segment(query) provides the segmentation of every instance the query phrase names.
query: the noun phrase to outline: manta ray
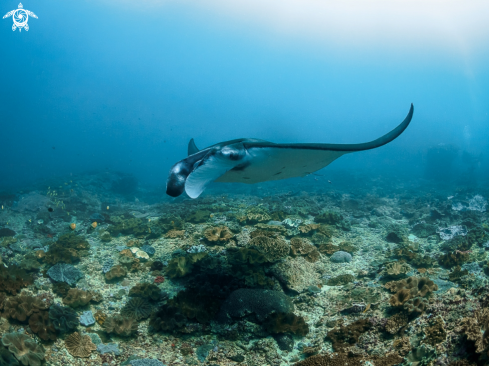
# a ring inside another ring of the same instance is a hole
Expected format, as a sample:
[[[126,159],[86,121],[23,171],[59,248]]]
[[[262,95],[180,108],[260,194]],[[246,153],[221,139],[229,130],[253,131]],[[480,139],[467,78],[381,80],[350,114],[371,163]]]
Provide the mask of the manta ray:
[[[176,163],[171,169],[167,180],[166,193],[173,197],[179,196],[185,191],[190,198],[198,198],[210,182],[214,182],[253,184],[268,181],[307,176],[325,167],[344,154],[378,148],[392,141],[402,134],[411,121],[413,114],[413,104],[403,122],[390,132],[370,142],[354,144],[304,143],[295,143],[279,144],[253,138],[242,138],[218,143],[201,150],[198,149],[193,139],[190,140],[188,147],[188,157]]]

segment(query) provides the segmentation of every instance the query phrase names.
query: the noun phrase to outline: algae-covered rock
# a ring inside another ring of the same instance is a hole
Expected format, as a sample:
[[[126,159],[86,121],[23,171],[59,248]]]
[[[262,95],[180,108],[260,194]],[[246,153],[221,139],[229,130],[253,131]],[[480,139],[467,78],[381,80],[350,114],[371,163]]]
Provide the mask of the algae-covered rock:
[[[302,256],[309,262],[313,263],[319,261],[320,255],[316,247],[310,243],[307,239],[295,237],[290,240],[291,246],[291,255],[295,257],[296,256]]]
[[[47,273],[51,279],[57,282],[66,282],[68,285],[72,286],[85,275],[78,269],[72,265],[64,263],[58,263],[50,268]]]
[[[327,211],[320,214],[315,217],[315,221],[321,223],[325,223],[330,225],[334,225],[338,224],[343,220],[343,216],[339,213],[334,211]]]
[[[330,258],[331,262],[338,263],[348,263],[352,261],[352,257],[351,254],[343,251],[336,251]]]
[[[272,272],[276,278],[288,288],[295,291],[300,292],[306,291],[309,286],[317,285],[320,283],[319,274],[315,272],[313,266],[302,257],[291,258],[289,257],[285,260],[277,264],[272,268]]]
[[[207,210],[197,210],[186,216],[186,220],[189,222],[194,223],[201,223],[205,222],[210,219],[210,214],[211,216],[212,212]]]
[[[238,289],[240,290],[233,291],[223,304],[219,313],[218,317],[220,321],[226,322],[233,318],[241,318],[248,315],[253,314],[259,321],[263,321],[270,314],[274,312],[279,313],[289,313],[294,310],[294,306],[290,298],[282,292],[278,291],[257,289]]]
[[[340,275],[329,279],[326,283],[329,286],[339,286],[344,285],[350,283],[354,280],[354,276],[350,274],[343,274],[345,275]]]
[[[112,225],[108,228],[108,232],[113,236],[116,236],[120,234],[125,235],[133,235],[136,237],[144,237],[151,233],[150,229],[148,225],[148,221],[136,218],[129,218],[127,219],[119,217],[117,220],[115,217],[111,217],[111,220],[116,223]]]
[[[234,235],[228,227],[224,226],[219,226],[221,227],[212,227],[208,228],[204,231],[204,235],[207,241],[211,242],[212,243],[217,243],[217,244],[226,242],[230,240]]]
[[[303,317],[296,315],[292,313],[279,313],[275,312],[269,316],[264,323],[264,326],[267,331],[272,334],[289,333],[305,336],[309,333],[309,328]]]
[[[191,272],[195,263],[201,260],[208,255],[206,252],[202,252],[198,253],[190,253],[185,256],[174,258],[170,261],[166,269],[166,273],[168,277],[172,278],[176,278],[183,277]]]
[[[424,223],[419,223],[412,228],[412,233],[418,237],[421,238],[425,238],[432,235],[435,235],[437,230],[436,226],[430,224]]]
[[[290,251],[290,247],[288,243],[284,240],[280,238],[275,238],[263,236],[256,236],[250,241],[249,246],[255,249],[264,255],[268,262],[274,262],[284,258],[288,255]]]

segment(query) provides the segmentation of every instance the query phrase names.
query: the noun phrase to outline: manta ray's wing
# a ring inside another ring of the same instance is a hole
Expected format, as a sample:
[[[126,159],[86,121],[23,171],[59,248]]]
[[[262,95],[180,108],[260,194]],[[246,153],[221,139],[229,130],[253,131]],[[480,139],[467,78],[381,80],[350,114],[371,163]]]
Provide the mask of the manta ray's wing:
[[[404,121],[393,130],[379,138],[371,142],[356,144],[316,144],[312,143],[284,144],[277,144],[266,142],[247,142],[243,143],[248,155],[248,163],[244,166],[238,166],[228,171],[217,179],[216,182],[237,182],[250,184],[273,180],[278,180],[296,177],[303,177],[325,167],[344,154],[372,149],[385,145],[399,136],[407,127],[412,119],[413,111],[412,104],[410,110]]]
[[[16,9],[14,10],[13,10],[4,15],[3,18],[4,19],[8,17],[12,16]]]

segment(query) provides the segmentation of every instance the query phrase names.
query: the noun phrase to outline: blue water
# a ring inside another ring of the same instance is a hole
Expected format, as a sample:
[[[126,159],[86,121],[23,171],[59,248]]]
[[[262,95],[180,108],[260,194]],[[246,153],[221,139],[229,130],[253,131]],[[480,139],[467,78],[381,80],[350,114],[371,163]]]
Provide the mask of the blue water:
[[[301,32],[308,24],[292,24],[287,32],[261,21],[259,9],[240,15],[218,2],[206,4],[150,1],[139,3],[108,1],[74,1],[26,1],[24,7],[34,12],[40,19],[29,18],[30,31],[11,31],[12,18],[3,19],[0,25],[2,83],[0,87],[1,145],[1,187],[19,186],[55,176],[110,170],[134,174],[141,183],[155,186],[164,185],[169,167],[185,156],[187,141],[193,137],[201,148],[220,141],[243,137],[254,137],[277,142],[316,142],[349,143],[369,141],[385,133],[402,121],[412,101],[415,107],[413,122],[404,134],[394,142],[380,149],[342,157],[330,167],[375,174],[404,173],[408,177],[423,175],[428,149],[441,143],[456,146],[459,170],[452,173],[456,177],[465,168],[461,157],[464,151],[474,157],[487,156],[489,81],[488,52],[484,40],[488,29],[480,29],[468,34],[462,24],[430,24],[441,35],[433,38],[415,31],[432,21],[421,13],[404,32],[414,32],[409,42],[396,32],[395,18],[390,25],[394,38],[384,42],[385,34],[363,40],[360,29],[348,37],[341,33],[343,28],[355,30],[356,23],[345,18],[338,34],[322,34],[335,31],[335,27]],[[476,163],[476,174],[479,179],[488,172],[487,159]],[[0,5],[4,14],[18,6],[17,1],[5,1]],[[439,46],[435,41],[441,37],[445,42]]]

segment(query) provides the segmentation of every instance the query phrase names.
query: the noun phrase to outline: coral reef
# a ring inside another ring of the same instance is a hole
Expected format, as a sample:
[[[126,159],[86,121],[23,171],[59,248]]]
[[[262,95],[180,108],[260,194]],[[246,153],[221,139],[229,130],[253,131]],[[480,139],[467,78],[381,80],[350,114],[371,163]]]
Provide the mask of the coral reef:
[[[131,288],[129,292],[129,296],[135,297],[139,297],[145,299],[149,301],[157,302],[162,298],[163,294],[161,290],[156,285],[148,283],[140,283]]]
[[[42,339],[46,341],[51,340],[56,340],[57,338],[55,328],[53,324],[50,319],[48,311],[41,311],[33,314],[29,319],[29,325],[32,331],[36,334]]]
[[[87,256],[90,245],[84,238],[74,233],[70,233],[60,236],[59,238],[55,243],[51,244],[44,258],[43,257],[44,262],[53,265],[62,262],[71,264],[79,261],[81,257]]]
[[[326,283],[329,286],[339,286],[347,284],[353,281],[354,280],[354,276],[350,274],[344,274],[346,275],[341,275],[328,279]]]
[[[52,280],[59,282],[65,282],[69,285],[72,286],[79,280],[84,276],[82,272],[72,265],[64,263],[58,263],[50,268],[47,273]]]
[[[289,289],[298,292],[303,292],[310,286],[315,286],[320,283],[319,276],[310,265],[303,257],[297,257],[295,258],[287,258],[284,261],[277,264],[272,268],[272,272],[280,282],[281,282]]]
[[[386,275],[390,277],[397,278],[407,274],[411,269],[411,267],[405,263],[399,262],[394,262],[386,264],[386,270],[385,268]]]
[[[68,336],[65,340],[65,344],[66,348],[71,355],[75,357],[86,358],[90,356],[91,352],[97,349],[97,346],[92,342],[91,338],[87,335],[80,335],[77,331]]]
[[[182,257],[173,258],[169,263],[166,269],[166,275],[170,278],[174,278],[183,277],[192,272],[192,270],[195,264],[207,256],[207,253],[203,252],[199,253],[190,253],[186,256]]]
[[[37,297],[26,295],[19,295],[19,296],[7,298],[4,304],[4,311],[2,315],[7,318],[15,319],[21,322],[27,321],[29,317],[33,314],[47,309],[49,305]]]
[[[392,281],[385,284],[385,287],[396,294],[391,296],[389,303],[395,307],[405,306],[409,312],[423,312],[427,304],[427,300],[423,298],[428,296],[439,288],[438,286],[428,278],[424,277],[420,278],[414,277],[410,277],[406,279],[398,281]]]
[[[231,239],[234,235],[228,227],[224,226],[219,226],[221,227],[213,227],[207,228],[204,232],[204,236],[206,240],[212,243],[220,243],[225,242]]]
[[[106,274],[105,272],[105,277],[107,281],[118,280],[125,277],[127,275],[127,271],[124,267],[120,265],[116,265],[111,268]],[[132,264],[132,259],[131,262]]]
[[[172,306],[162,306],[159,310],[152,314],[150,320],[149,324],[154,330],[159,331],[174,331],[179,329],[186,324],[187,318],[181,314],[177,308]]]
[[[487,190],[483,184],[471,187],[410,186],[406,181],[360,180],[352,176],[332,180],[342,184],[322,185],[315,179],[303,179],[278,190],[273,183],[220,191],[219,186],[197,199],[162,199],[161,193],[140,188],[135,196],[114,195],[109,185],[121,178],[105,171],[103,175],[73,176],[73,182],[47,183],[58,188],[39,195],[45,202],[43,207],[23,208],[22,199],[26,192],[14,194],[0,211],[2,227],[9,228],[0,239],[0,333],[46,349],[46,364],[143,365],[161,364],[272,365],[420,365],[473,366],[486,364],[489,357],[489,291]],[[0,365],[22,365],[12,351],[23,357],[31,352],[25,345],[11,351],[0,344]],[[42,350],[26,362],[41,365]],[[241,188],[247,193],[234,194]]]
[[[291,333],[303,336],[306,336],[309,332],[309,328],[303,317],[297,316],[292,313],[273,313],[267,318],[263,324],[267,332],[274,334],[283,333]]]
[[[29,274],[24,270],[15,265],[10,266],[8,269],[0,264],[0,292],[5,292],[14,295],[18,293],[21,289],[26,287],[33,283],[32,275]]]
[[[113,333],[124,337],[128,337],[133,335],[137,332],[138,328],[138,324],[136,319],[132,318],[125,317],[121,315],[116,314],[107,318],[103,326],[105,332],[109,333]]]
[[[63,307],[56,304],[51,306],[49,310],[49,316],[50,320],[56,331],[60,333],[68,333],[73,331],[77,329],[78,323],[78,319],[77,315],[75,311],[68,307]]]
[[[331,261],[335,263],[348,263],[352,261],[352,257],[350,253],[343,251],[336,251],[330,258]]]
[[[278,291],[254,289],[240,289],[232,292],[222,305],[219,315],[220,321],[228,321],[232,318],[240,318],[253,313],[259,321],[263,321],[271,312],[284,313],[289,313],[294,310],[294,306],[289,297],[283,293]]]
[[[146,318],[150,316],[152,311],[152,307],[150,303],[144,299],[139,297],[134,297],[136,298],[131,298],[121,310],[121,315],[124,317],[133,318],[139,321]]]
[[[297,237],[295,237],[290,240],[291,245],[290,249],[292,256],[302,256],[309,262],[313,263],[319,260],[320,255],[318,251],[315,246],[310,243],[305,239]]]
[[[402,328],[408,324],[408,318],[406,314],[404,313],[397,313],[388,319],[385,325],[385,329],[387,332],[391,334],[395,334],[399,332]]]
[[[333,348],[336,352],[342,351],[358,342],[360,336],[371,328],[372,324],[366,319],[360,319],[346,326],[341,325],[337,328],[335,328],[327,333],[327,338],[331,340]]]
[[[284,239],[278,238],[268,237],[263,235],[261,236],[256,236],[251,239],[249,246],[264,255],[265,259],[269,262],[274,262],[284,258],[288,255],[290,251],[290,247]]]
[[[73,308],[76,308],[81,307],[86,305],[90,302],[92,298],[92,294],[86,291],[85,291],[75,288],[69,290],[67,294],[63,299],[63,304],[67,305]]]
[[[44,358],[44,352],[43,348],[27,335],[19,333],[8,333],[3,335],[2,340],[2,344],[12,353],[22,365],[27,366],[41,366],[41,362]]]

